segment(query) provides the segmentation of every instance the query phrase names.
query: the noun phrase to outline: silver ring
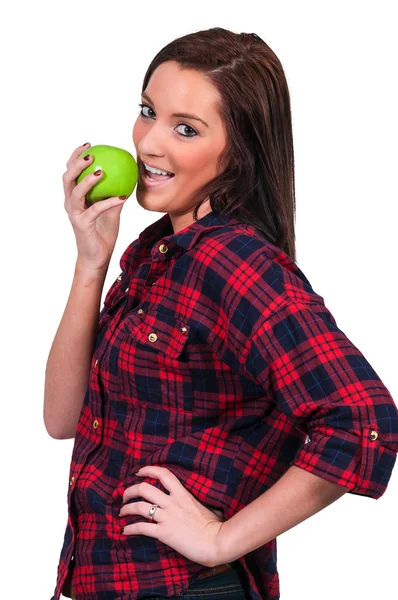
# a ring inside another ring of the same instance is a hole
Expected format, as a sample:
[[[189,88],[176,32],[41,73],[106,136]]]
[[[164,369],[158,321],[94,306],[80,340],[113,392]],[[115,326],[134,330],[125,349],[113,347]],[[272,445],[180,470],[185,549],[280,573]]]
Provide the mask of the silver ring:
[[[155,504],[153,505],[152,505],[149,511],[149,516],[153,522],[154,517],[153,516],[155,512],[157,507],[159,506]]]

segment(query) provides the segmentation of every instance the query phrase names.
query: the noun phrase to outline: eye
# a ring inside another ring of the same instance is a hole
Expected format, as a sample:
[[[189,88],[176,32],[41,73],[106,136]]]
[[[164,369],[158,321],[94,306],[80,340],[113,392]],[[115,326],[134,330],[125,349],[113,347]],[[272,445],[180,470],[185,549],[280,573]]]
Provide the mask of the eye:
[[[176,126],[179,127],[184,127],[190,131],[187,133],[182,133],[178,132],[179,135],[186,138],[189,137],[194,137],[198,135],[197,131],[191,126],[185,123],[180,123]],[[140,116],[143,118],[153,118],[147,114],[144,113],[144,109],[148,109],[148,111],[152,111],[152,113],[154,113],[153,109],[149,106],[145,104],[141,103],[137,104],[141,109]]]
[[[194,133],[186,135],[185,134],[181,134],[179,135],[183,135],[183,137],[194,137],[199,134],[190,126],[184,123],[182,123],[177,126],[178,127],[184,127],[192,131]]]
[[[141,104],[141,103],[137,105],[141,108],[141,113],[139,114],[145,118],[151,118],[147,116],[149,115],[144,114],[143,110],[145,109],[143,108],[147,108],[152,111],[151,107],[145,104]]]

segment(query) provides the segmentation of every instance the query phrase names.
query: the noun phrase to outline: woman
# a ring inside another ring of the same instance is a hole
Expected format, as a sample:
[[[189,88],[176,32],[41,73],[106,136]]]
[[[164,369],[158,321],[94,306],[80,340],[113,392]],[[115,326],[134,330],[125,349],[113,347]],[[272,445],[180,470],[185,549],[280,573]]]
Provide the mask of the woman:
[[[385,492],[398,451],[398,410],[384,384],[355,345],[350,342],[295,262],[294,213],[295,209],[293,148],[289,92],[280,60],[259,36],[214,28],[175,39],[155,56],[143,80],[141,104],[133,133],[140,175],[135,194],[142,208],[166,214],[144,230],[120,257],[121,272],[107,293],[98,319],[102,289],[118,232],[123,199],[111,198],[87,207],[84,196],[104,174],[89,175],[76,186],[76,178],[90,162],[80,156],[88,143],[74,150],[64,175],[65,205],[76,236],[78,254],[71,293],[48,358],[44,407],[45,428],[53,438],[75,438],[68,488],[68,519],[53,600],[63,595],[78,600],[164,598],[278,599],[280,595],[276,558],[276,537],[322,509],[347,492],[377,498]]]

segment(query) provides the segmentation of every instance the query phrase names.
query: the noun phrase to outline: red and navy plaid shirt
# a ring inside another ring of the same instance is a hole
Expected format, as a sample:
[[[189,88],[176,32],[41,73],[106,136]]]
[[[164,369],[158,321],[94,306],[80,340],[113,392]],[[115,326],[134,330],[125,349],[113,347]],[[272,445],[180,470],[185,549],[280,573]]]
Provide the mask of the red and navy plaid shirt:
[[[293,465],[347,488],[348,492],[378,499],[386,489],[398,452],[398,411],[391,395],[365,357],[339,328],[321,296],[316,293],[300,269],[282,250],[267,242],[256,228],[212,212],[174,235],[168,212],[144,230],[122,255],[120,265],[122,272],[107,292],[99,319],[99,330],[92,358],[89,381],[76,432],[68,484],[68,518],[53,600],[69,593],[71,579],[77,600],[131,600],[176,595],[189,586],[205,567],[189,560],[170,547],[146,535],[122,535],[121,526],[144,520],[138,515],[119,517],[124,489],[140,481],[146,481],[166,492],[158,480],[133,475],[142,465],[166,466],[203,505],[222,510],[227,520],[271,487]],[[275,538],[236,561],[251,600],[275,600],[280,597]]]

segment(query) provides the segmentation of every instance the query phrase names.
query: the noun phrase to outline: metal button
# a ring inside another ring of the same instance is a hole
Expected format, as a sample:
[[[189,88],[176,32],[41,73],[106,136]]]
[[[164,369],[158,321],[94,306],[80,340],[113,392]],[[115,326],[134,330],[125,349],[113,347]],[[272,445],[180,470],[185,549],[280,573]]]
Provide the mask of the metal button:
[[[143,309],[139,309],[137,312],[139,313],[137,314],[143,314],[144,310],[143,312]]]
[[[148,337],[149,341],[154,342],[157,340],[157,335],[154,333],[150,333]]]
[[[125,291],[126,292],[130,291],[129,290],[129,287],[127,287]]]
[[[117,279],[119,282],[122,278],[122,274],[120,274]]]
[[[96,359],[95,364],[94,366],[97,367],[99,361],[97,360],[99,359]]]
[[[94,420],[93,425],[94,429],[98,428],[99,423],[98,420]]]
[[[159,251],[162,253],[166,253],[168,250],[168,249],[167,245],[163,244],[162,243],[159,247]]]
[[[370,434],[370,440],[373,441],[377,439],[378,437],[378,433],[376,431],[372,431]]]
[[[72,486],[75,479],[75,478],[73,475],[70,480],[70,486]]]
[[[180,331],[184,333],[187,332],[187,328],[186,327],[182,327],[181,326]]]

